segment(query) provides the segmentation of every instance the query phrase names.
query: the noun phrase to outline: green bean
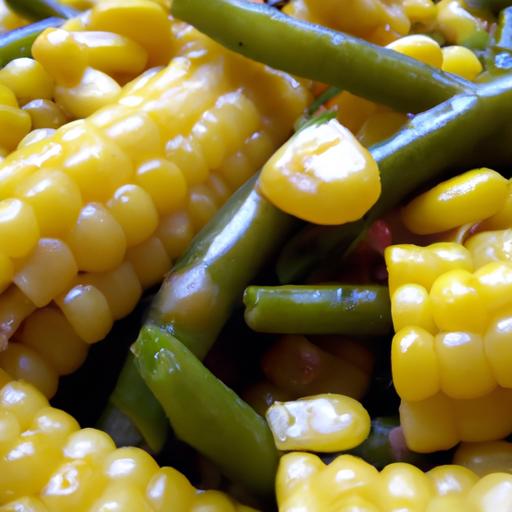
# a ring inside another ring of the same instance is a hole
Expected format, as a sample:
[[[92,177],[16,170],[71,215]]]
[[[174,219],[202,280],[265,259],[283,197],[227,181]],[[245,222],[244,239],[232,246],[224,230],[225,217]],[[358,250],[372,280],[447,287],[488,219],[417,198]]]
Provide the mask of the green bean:
[[[204,367],[198,359],[181,343],[173,336],[156,327],[144,327],[133,348],[138,369],[148,386],[161,403],[177,436],[216,463],[223,473],[234,481],[243,483],[249,489],[258,494],[270,495],[273,490],[275,473],[277,469],[278,455],[271,433],[264,419]]]
[[[71,18],[77,15],[78,11],[67,6],[61,4],[56,0],[5,0],[5,1],[9,8],[24,18],[33,21],[42,20],[49,17],[58,17],[66,19]]]
[[[480,86],[476,94],[461,94],[426,112],[416,116],[401,130],[389,139],[369,149],[378,164],[381,174],[382,190],[380,198],[362,220],[340,226],[328,227],[306,225],[285,245],[278,260],[277,271],[281,283],[290,283],[298,280],[333,255],[343,254],[350,250],[374,221],[394,207],[416,190],[447,173],[451,169],[479,165],[491,165],[512,159],[509,131],[507,125],[512,108],[512,76],[505,76]],[[486,150],[486,146],[491,147],[493,151]]]
[[[31,57],[31,49],[33,43],[40,33],[48,28],[61,26],[64,22],[64,19],[52,17],[34,23],[8,32],[0,35],[0,68],[16,58]]]
[[[508,7],[501,12],[499,18],[498,26],[495,37],[495,41],[494,46],[501,49],[505,50],[512,51],[512,7]]]
[[[259,332],[295,334],[336,334],[370,336],[388,334],[391,330],[390,300],[387,287],[382,286],[340,285],[313,285],[309,286],[283,286],[279,287],[261,286],[252,286],[246,289],[244,294],[245,312],[245,319],[250,328]]]
[[[403,112],[421,112],[459,93],[474,88],[471,83],[388,49],[377,46],[360,39],[300,20],[293,19],[266,5],[240,0],[174,0],[172,6],[174,15],[190,23],[223,45],[253,59],[293,74],[339,87],[352,93]]]

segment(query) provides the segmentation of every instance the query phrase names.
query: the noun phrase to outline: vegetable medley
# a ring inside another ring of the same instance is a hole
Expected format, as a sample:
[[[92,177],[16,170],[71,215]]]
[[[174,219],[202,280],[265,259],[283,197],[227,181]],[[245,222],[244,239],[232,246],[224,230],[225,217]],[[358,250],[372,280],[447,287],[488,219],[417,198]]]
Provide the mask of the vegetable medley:
[[[0,512],[114,511],[227,512],[277,509],[282,512],[512,512],[512,358],[512,102],[512,3],[505,0],[303,0],[255,2],[244,0],[0,0]]]

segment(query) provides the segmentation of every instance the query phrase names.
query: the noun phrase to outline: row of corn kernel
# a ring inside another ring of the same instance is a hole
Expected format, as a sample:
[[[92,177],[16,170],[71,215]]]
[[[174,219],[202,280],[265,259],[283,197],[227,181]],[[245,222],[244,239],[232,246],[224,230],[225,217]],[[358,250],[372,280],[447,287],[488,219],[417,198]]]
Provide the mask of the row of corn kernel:
[[[236,504],[226,495],[217,491],[197,491],[181,473],[169,467],[160,468],[150,455],[138,448],[116,448],[111,438],[103,432],[92,429],[81,429],[74,418],[63,411],[51,407],[45,397],[31,385],[21,381],[11,381],[8,375],[0,369],[0,512],[50,512],[58,510],[88,511],[117,510],[143,512],[173,510],[178,512],[197,511],[206,509],[221,512],[250,511],[250,508]]]
[[[381,472],[361,459],[348,455],[342,455],[326,466],[316,455],[297,452],[282,456],[277,476],[276,491],[280,512],[298,511],[347,512],[356,510],[360,512],[386,512],[394,510],[421,512],[507,512],[512,502],[512,476],[505,473],[495,473],[479,479],[477,475],[463,466],[453,465],[439,466],[425,473],[410,464],[396,463],[386,466]]]
[[[442,243],[424,247],[401,245],[389,247],[386,254],[392,303],[392,314],[396,333],[392,346],[393,383],[402,399],[401,419],[407,441],[411,449],[418,451],[430,451],[451,447],[461,440],[476,441],[500,439],[512,431],[512,416],[509,412],[512,382],[509,376],[512,363],[508,342],[512,314],[509,296],[512,283],[511,257],[507,241],[512,237],[512,232],[507,231],[478,233],[468,240],[465,247],[454,243]]]
[[[172,42],[172,23],[167,14],[166,10],[151,0],[137,0],[133,2],[119,2],[111,0],[105,0],[96,4],[93,9],[80,17],[88,22],[76,27],[78,31],[59,29],[48,29],[39,36],[32,47],[33,59],[26,58],[16,59],[0,70],[0,84],[10,89],[11,95],[0,91],[0,123],[1,129],[0,146],[5,154],[19,144],[23,145],[45,137],[68,120],[86,117],[102,107],[113,102],[120,95],[122,84],[137,76],[148,67],[167,63],[173,51]],[[141,36],[134,28],[136,22],[141,26],[151,26],[151,30]],[[72,27],[76,20],[70,20],[66,25]],[[31,128],[38,131],[29,134]],[[17,107],[22,104],[22,111]]]
[[[235,62],[216,46],[202,39],[201,52],[182,41],[185,55],[177,58],[163,71],[150,71],[128,86],[118,102],[101,110],[87,120],[75,122],[58,130],[54,136],[27,146],[10,155],[0,168],[0,178],[4,177],[5,206],[19,210],[19,215],[5,215],[3,236],[11,244],[4,271],[8,274],[10,257],[15,286],[0,296],[1,323],[4,337],[11,336],[24,318],[53,299],[74,331],[87,343],[98,341],[109,331],[113,321],[128,312],[139,297],[141,288],[155,284],[169,267],[170,260],[179,256],[195,232],[203,226],[238,185],[257,169],[283,139],[307,103],[307,93],[298,83],[285,75],[239,60]],[[19,344],[10,348],[1,356],[3,364],[14,374],[36,382],[49,397],[56,390],[58,371],[30,348]],[[112,284],[121,281],[112,277],[119,270],[131,276],[116,294]],[[195,44],[200,36],[190,28],[183,28],[182,39]],[[67,371],[71,371],[82,359],[85,351],[81,348],[70,359]],[[61,319],[55,329],[69,332],[69,327]],[[21,192],[22,196],[14,200],[10,196]],[[125,258],[129,266],[119,267]],[[44,352],[39,342],[37,352]],[[77,271],[90,273],[77,276]],[[244,164],[235,176],[240,163]]]

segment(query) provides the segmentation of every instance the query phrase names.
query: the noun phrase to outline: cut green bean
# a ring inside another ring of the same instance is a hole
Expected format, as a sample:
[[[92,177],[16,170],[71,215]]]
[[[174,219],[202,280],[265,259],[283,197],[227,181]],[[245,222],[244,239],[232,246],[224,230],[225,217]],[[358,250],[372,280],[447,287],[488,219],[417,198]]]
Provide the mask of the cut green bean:
[[[403,112],[420,112],[432,107],[461,92],[471,90],[474,86],[467,81],[424,64],[416,60],[351,36],[300,20],[294,19],[266,5],[240,0],[173,0],[172,11],[175,16],[194,25],[201,31],[232,50],[258,61],[293,74],[332,85]]]
[[[270,430],[263,418],[203,366],[201,362],[181,343],[174,337],[156,327],[144,327],[133,348],[138,369],[148,386],[161,403],[177,436],[214,462],[233,481],[243,483],[247,488],[260,495],[270,495],[273,491],[278,455]]]
[[[61,4],[56,0],[5,0],[5,2],[9,8],[27,20],[36,21],[42,20],[49,17],[59,17],[65,19],[71,18],[77,15],[79,13],[74,9]]]
[[[42,32],[48,28],[59,27],[64,23],[64,19],[52,17],[40,21],[8,32],[0,35],[0,68],[4,66],[14,59],[25,57],[31,57],[31,49],[34,41]]]
[[[293,334],[336,334],[366,336],[384,335],[392,331],[389,296],[387,286],[369,286],[341,285],[337,286],[325,285],[313,286],[250,287],[244,292],[245,318],[250,328],[259,332]]]

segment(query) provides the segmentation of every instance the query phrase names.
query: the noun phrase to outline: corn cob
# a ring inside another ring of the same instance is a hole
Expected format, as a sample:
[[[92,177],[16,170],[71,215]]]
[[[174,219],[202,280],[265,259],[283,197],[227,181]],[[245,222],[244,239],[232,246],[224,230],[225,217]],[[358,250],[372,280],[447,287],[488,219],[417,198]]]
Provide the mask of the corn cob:
[[[465,247],[456,243],[439,243],[424,247],[410,245],[392,246],[385,251],[392,302],[392,317],[396,333],[392,345],[392,364],[394,384],[402,400],[401,420],[407,442],[411,449],[422,453],[451,447],[461,441],[481,442],[500,439],[512,432],[512,381],[510,377],[511,360],[508,344],[510,319],[512,271],[509,244],[511,231],[498,231],[477,234],[468,240]]]
[[[0,511],[52,511],[56,510],[93,511],[118,510],[143,512],[173,510],[186,512],[206,509],[221,512],[248,511],[253,510],[237,504],[224,494],[217,491],[197,491],[182,474],[172,468],[160,466],[142,449],[128,447],[116,449],[113,440],[101,431],[89,428],[81,429],[75,419],[63,411],[51,407],[45,397],[33,386],[23,381],[11,380],[7,373],[0,371]]]
[[[8,156],[0,166],[0,240],[10,240],[0,259],[0,321],[3,343],[14,336],[14,340],[0,356],[0,364],[14,376],[33,382],[49,397],[55,392],[59,375],[71,372],[83,361],[88,344],[102,340],[116,320],[130,313],[144,289],[157,283],[200,228],[204,226],[230,194],[257,169],[284,139],[308,102],[308,90],[288,76],[232,55],[188,26],[175,23],[173,46],[177,54],[165,69],[151,69],[126,86],[113,104],[101,108],[88,118],[64,125],[42,140],[28,143]],[[142,13],[154,2],[142,0],[127,4],[120,0],[104,0],[91,11],[92,28],[113,22],[123,37],[131,36],[131,25],[120,27],[119,17]],[[154,53],[152,60],[162,59],[162,51],[143,39],[138,42]],[[62,351],[65,341],[69,340],[69,350]],[[30,93],[25,109],[34,101]],[[54,109],[47,102],[42,109]],[[81,32],[83,42],[88,32]]]
[[[280,512],[290,512],[298,510],[309,512],[320,510],[324,512],[385,512],[395,510],[421,512],[507,512],[512,502],[512,475],[505,473],[495,473],[479,479],[471,470],[459,465],[446,465],[436,467],[426,473],[407,463],[396,463],[386,466],[381,472],[361,459],[350,455],[342,455],[326,466],[315,454],[293,452],[282,457],[277,477],[276,492]]]

